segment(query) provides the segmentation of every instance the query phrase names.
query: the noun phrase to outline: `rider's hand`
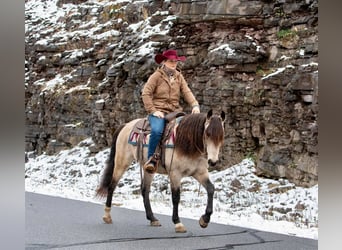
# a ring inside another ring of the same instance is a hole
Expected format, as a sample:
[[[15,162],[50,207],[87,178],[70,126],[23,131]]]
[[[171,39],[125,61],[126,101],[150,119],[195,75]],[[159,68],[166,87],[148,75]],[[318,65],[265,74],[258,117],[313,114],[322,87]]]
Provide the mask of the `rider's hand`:
[[[155,111],[153,114],[153,116],[159,117],[160,118],[164,118],[164,113],[160,111]]]
[[[200,113],[200,111],[199,106],[194,106],[192,109],[192,114],[196,113]]]

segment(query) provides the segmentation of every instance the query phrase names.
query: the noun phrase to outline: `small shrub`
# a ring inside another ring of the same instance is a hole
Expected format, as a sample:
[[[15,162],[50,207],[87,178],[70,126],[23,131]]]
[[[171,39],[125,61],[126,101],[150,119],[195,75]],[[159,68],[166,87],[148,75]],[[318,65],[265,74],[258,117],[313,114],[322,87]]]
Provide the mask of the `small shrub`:
[[[279,31],[278,30],[277,35],[278,39],[290,39],[296,36],[296,32],[290,29],[283,29]]]

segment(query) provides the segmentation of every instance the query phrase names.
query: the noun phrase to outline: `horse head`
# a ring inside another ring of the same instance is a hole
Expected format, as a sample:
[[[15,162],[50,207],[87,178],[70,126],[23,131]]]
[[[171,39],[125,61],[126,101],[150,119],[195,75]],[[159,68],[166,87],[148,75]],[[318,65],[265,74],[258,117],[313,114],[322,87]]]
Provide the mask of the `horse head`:
[[[224,130],[225,112],[221,111],[220,117],[219,115],[213,115],[213,111],[209,110],[207,114],[205,124],[204,139],[206,146],[207,155],[208,163],[211,166],[215,166],[219,159],[219,153],[220,149],[223,144],[224,140]]]

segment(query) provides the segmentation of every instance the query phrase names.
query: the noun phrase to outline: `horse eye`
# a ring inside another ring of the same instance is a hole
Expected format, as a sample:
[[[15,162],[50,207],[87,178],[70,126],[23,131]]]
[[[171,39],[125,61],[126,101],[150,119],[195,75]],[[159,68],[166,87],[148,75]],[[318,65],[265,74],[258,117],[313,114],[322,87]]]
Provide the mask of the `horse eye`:
[[[207,130],[206,129],[205,133],[207,137],[210,137],[211,136],[211,132]]]

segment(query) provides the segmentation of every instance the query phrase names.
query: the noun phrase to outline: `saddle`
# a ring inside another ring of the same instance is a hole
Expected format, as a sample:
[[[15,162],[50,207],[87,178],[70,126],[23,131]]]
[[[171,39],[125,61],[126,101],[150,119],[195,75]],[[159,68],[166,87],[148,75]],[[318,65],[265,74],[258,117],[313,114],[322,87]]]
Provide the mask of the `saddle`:
[[[167,142],[170,141],[173,134],[173,130],[177,123],[176,118],[184,116],[186,114],[183,112],[176,111],[168,114],[164,116],[166,122],[162,137],[156,149],[155,154],[158,158],[157,165],[161,164],[165,169],[165,150],[167,146]],[[137,155],[139,162],[142,162],[143,156],[143,146],[147,144],[147,137],[151,131],[150,123],[146,117],[137,122],[132,129],[130,137],[130,143],[137,146]],[[136,143],[133,142],[135,139]]]

